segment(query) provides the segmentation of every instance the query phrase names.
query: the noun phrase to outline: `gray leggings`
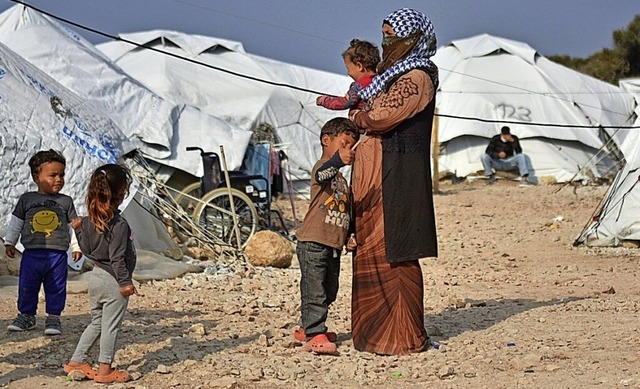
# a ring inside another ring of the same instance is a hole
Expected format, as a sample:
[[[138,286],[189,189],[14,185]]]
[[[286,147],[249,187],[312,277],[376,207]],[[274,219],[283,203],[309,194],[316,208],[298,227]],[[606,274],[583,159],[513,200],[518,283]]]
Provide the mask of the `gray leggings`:
[[[89,293],[91,308],[91,322],[86,328],[81,336],[71,360],[78,363],[87,362],[88,352],[99,337],[100,339],[99,363],[113,363],[117,338],[128,303],[128,297],[123,297],[120,293],[118,284],[113,276],[95,265],[89,278]]]

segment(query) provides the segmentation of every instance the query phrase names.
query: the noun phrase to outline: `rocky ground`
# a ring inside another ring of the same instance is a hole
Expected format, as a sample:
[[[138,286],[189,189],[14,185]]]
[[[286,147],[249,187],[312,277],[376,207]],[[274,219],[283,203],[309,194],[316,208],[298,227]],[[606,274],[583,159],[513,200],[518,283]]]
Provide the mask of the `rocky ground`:
[[[123,327],[116,364],[134,373],[137,380],[113,388],[426,388],[611,388],[640,387],[640,343],[639,324],[640,290],[638,286],[640,250],[624,248],[596,248],[571,246],[607,189],[603,187],[582,187],[541,186],[521,189],[516,183],[503,181],[489,187],[480,182],[466,182],[454,186],[442,182],[441,193],[435,196],[441,254],[439,260],[424,260],[425,323],[437,347],[417,355],[394,357],[355,352],[350,339],[350,258],[344,256],[340,295],[330,314],[329,326],[339,334],[339,356],[316,356],[304,351],[291,335],[298,317],[298,264],[288,269],[259,268],[241,273],[189,274],[178,279],[141,284],[142,296],[132,299]],[[4,297],[0,304],[0,386],[12,388],[87,388],[99,385],[89,381],[67,382],[62,370],[89,318],[87,294],[70,295],[63,319],[64,334],[57,337],[44,337],[41,316],[36,330],[24,333],[9,333],[4,330],[15,315],[15,300]],[[285,211],[289,202],[282,201],[277,204]]]

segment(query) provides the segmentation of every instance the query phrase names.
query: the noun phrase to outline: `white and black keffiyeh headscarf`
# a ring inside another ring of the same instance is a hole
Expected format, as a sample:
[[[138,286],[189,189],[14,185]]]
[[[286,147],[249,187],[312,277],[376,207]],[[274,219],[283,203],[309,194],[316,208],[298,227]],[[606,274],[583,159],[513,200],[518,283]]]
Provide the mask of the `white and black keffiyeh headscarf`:
[[[426,68],[436,88],[438,83],[438,72],[437,67],[430,59],[436,52],[437,45],[435,32],[431,21],[422,12],[409,8],[401,8],[389,15],[383,22],[391,26],[398,37],[404,38],[419,31],[422,33],[420,39],[412,51],[402,59],[398,61],[382,73],[374,77],[372,83],[366,88],[359,92],[360,97],[367,100],[379,94],[385,87],[388,81],[411,70],[418,68]]]

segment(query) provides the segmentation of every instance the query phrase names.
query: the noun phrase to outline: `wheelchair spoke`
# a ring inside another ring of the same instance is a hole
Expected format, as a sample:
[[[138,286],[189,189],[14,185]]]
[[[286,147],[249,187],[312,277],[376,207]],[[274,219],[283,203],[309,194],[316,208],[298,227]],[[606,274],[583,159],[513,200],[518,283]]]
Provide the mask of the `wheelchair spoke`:
[[[198,206],[194,215],[195,221],[216,236],[228,243],[235,244],[236,240],[235,232],[233,226],[233,215],[231,211],[231,206],[226,188],[219,188],[206,195],[202,200],[202,204]],[[257,216],[257,212],[253,203],[243,193],[236,190],[232,190],[235,215],[240,234],[241,245],[244,246],[256,230]]]

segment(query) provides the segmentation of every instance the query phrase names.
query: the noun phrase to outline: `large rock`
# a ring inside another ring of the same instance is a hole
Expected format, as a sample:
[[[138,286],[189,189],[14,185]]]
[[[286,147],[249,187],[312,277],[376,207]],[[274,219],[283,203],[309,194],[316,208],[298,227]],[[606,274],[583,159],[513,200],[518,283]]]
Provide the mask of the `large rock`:
[[[280,268],[285,268],[290,267],[293,255],[292,245],[286,238],[275,232],[269,230],[257,231],[246,245],[245,252],[248,262],[254,266],[268,266]]]

